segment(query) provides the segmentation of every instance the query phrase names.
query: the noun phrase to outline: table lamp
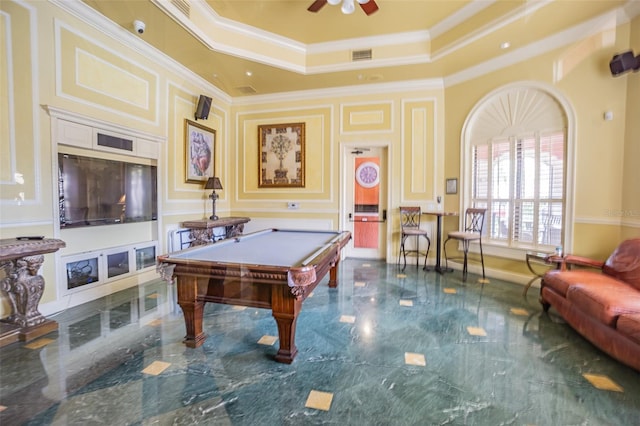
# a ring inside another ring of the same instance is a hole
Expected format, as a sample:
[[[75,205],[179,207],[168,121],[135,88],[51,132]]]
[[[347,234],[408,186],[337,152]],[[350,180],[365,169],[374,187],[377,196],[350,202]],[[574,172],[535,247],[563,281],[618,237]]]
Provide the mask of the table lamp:
[[[207,181],[205,185],[204,189],[212,189],[212,193],[208,196],[212,201],[212,216],[208,219],[213,220],[218,220],[218,216],[216,214],[216,210],[215,203],[219,196],[215,191],[217,189],[223,189],[219,177],[210,177]]]

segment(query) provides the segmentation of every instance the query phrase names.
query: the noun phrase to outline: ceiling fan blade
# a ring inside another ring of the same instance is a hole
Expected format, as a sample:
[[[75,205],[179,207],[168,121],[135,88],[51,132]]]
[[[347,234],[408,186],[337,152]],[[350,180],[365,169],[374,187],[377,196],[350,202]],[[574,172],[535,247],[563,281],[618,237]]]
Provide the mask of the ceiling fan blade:
[[[368,2],[363,4],[361,3],[360,2],[360,6],[367,16],[371,15],[379,9],[377,5],[374,0],[369,0]]]
[[[315,0],[308,8],[307,10],[311,12],[318,12],[327,2],[327,0]]]

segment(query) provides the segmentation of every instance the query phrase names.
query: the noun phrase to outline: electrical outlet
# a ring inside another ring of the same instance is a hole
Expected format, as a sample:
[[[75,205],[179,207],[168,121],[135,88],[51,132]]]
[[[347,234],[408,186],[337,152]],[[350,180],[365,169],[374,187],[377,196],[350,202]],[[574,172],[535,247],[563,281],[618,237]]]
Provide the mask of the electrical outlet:
[[[299,209],[299,203],[295,202],[288,202],[287,205],[288,209]]]

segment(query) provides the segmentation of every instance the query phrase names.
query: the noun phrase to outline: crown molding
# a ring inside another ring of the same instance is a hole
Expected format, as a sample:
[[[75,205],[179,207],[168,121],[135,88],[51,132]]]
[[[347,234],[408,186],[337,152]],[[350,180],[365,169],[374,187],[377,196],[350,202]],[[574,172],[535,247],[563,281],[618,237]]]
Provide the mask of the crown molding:
[[[444,88],[443,79],[422,79],[408,81],[384,83],[365,84],[361,85],[336,87],[327,89],[320,89],[285,92],[273,94],[247,96],[234,99],[233,105],[253,105],[263,103],[291,101],[300,101],[304,100],[337,97],[347,97],[377,94],[396,93],[402,91],[407,91],[412,92],[426,90],[440,90]]]

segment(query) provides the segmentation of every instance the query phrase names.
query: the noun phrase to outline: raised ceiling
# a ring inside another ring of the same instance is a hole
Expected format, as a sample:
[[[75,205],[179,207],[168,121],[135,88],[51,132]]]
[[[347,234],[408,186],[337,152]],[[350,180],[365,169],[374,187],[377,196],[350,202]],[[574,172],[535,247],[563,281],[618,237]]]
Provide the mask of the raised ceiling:
[[[609,31],[618,24],[640,14],[639,0],[389,0],[376,0],[380,10],[368,17],[359,8],[351,15],[342,14],[339,6],[326,5],[317,13],[306,11],[312,0],[138,0],[83,0],[86,4],[122,27],[134,33],[133,20],[145,21],[146,29],[140,38],[193,71],[232,97],[254,95],[400,81],[457,78],[493,63],[515,61],[546,51],[566,46],[575,41]],[[355,60],[354,55],[366,54],[370,49],[371,59]],[[505,41],[511,45],[507,48],[500,48]]]

